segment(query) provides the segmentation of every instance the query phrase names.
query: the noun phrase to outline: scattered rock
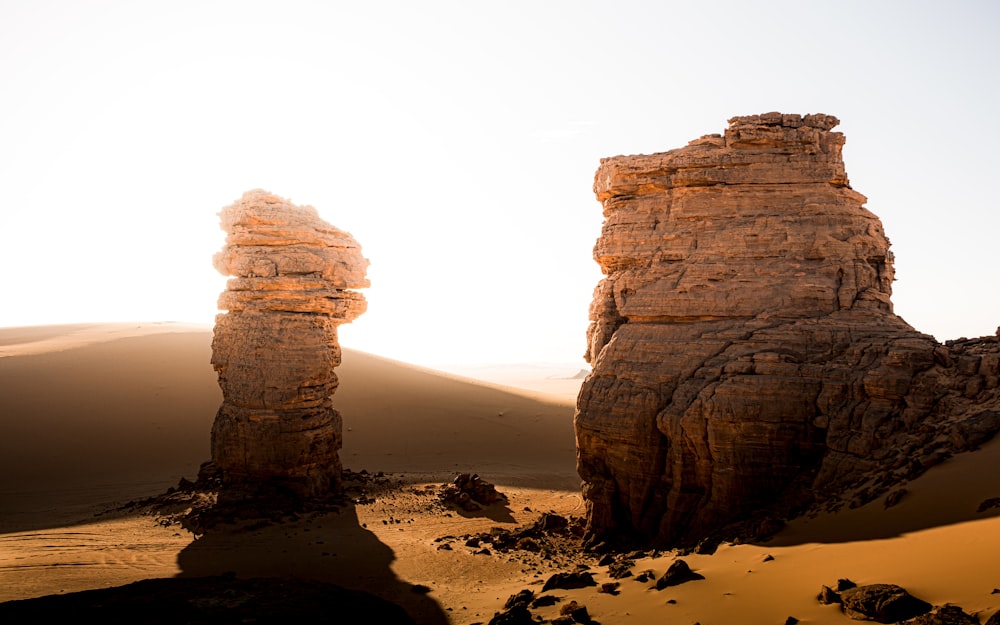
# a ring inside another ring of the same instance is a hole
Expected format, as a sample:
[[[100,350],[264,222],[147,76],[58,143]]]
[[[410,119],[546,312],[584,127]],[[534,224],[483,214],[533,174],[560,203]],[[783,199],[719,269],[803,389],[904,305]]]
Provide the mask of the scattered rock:
[[[774,560],[775,559],[773,555],[769,554],[767,554],[762,560],[762,562],[769,562]]]
[[[684,560],[675,560],[667,570],[656,582],[656,590],[662,590],[665,588],[682,584],[686,582],[705,579],[704,576],[696,572],[692,571]]]
[[[841,592],[841,602],[844,613],[853,619],[862,620],[872,620],[882,623],[894,623],[928,613],[932,606],[928,603],[910,595],[905,589],[893,584],[872,584],[847,589]]]
[[[788,616],[785,621],[785,625],[796,625],[799,623],[799,619],[798,619],[793,616]]]

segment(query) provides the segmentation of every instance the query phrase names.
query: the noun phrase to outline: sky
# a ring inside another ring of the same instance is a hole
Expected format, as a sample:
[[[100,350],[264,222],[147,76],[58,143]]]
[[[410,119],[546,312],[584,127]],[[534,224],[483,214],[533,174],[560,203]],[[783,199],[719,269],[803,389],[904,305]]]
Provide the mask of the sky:
[[[340,329],[342,345],[426,366],[492,363],[582,363],[589,302],[601,274],[591,254],[603,220],[591,187],[601,157],[667,151],[705,134],[723,132],[730,117],[771,111],[836,114],[847,139],[844,154],[849,179],[884,223],[896,256],[895,311],[915,327],[941,339],[995,334],[1000,321],[997,252],[1000,217],[994,187],[1000,162],[1000,3],[989,1],[642,2],[532,1],[221,1],[0,0],[0,267],[0,327],[91,321],[182,321],[212,324],[224,280],[210,265],[224,241],[216,213],[255,187],[316,207],[325,220],[355,236],[370,262],[367,314]]]

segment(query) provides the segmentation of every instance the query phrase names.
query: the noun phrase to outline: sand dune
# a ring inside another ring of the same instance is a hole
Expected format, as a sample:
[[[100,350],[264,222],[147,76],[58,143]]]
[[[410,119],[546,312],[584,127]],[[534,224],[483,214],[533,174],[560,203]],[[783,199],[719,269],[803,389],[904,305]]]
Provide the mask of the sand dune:
[[[62,523],[90,505],[153,494],[196,474],[200,463],[210,458],[209,433],[221,396],[211,364],[211,329],[177,324],[84,324],[0,330],[0,450],[0,530],[23,529],[39,522]],[[562,487],[575,488],[572,399],[498,387],[427,370],[345,348],[335,406],[344,414],[345,444],[341,454],[344,466],[355,470],[427,472],[480,471],[500,482],[525,484],[556,481]]]
[[[209,452],[209,428],[221,398],[210,363],[210,329],[168,324],[84,325],[0,330],[0,601],[125,584],[147,578],[193,577],[233,571],[242,576],[303,577],[371,591],[406,608],[420,623],[486,623],[510,595],[526,587],[537,591],[550,573],[586,564],[599,583],[611,582],[607,568],[585,555],[511,553],[476,554],[462,536],[531,523],[542,510],[577,516],[583,511],[574,464],[571,393],[550,394],[513,389],[424,369],[346,349],[335,403],[344,415],[345,445],[341,455],[346,467],[392,473],[373,496],[338,513],[307,515],[276,525],[193,536],[175,526],[163,527],[150,517],[113,511],[123,501],[163,491],[183,476],[192,477]],[[1000,608],[1000,567],[1000,508],[978,510],[983,501],[1000,496],[1000,440],[977,452],[952,458],[906,486],[908,494],[893,508],[878,500],[862,508],[796,521],[768,544],[722,546],[715,554],[683,557],[707,579],[660,591],[626,577],[615,596],[588,588],[557,591],[558,604],[533,612],[551,621],[569,599],[585,605],[595,620],[606,625],[649,622],[774,624],[793,616],[804,623],[851,623],[835,606],[821,606],[814,597],[821,587],[846,576],[859,583],[893,582],[936,604],[955,603],[984,621]],[[456,471],[477,471],[499,484],[509,499],[478,514],[447,513],[435,499],[436,485]],[[670,552],[637,557],[634,569],[663,572],[678,555]],[[413,583],[431,589],[415,595]]]

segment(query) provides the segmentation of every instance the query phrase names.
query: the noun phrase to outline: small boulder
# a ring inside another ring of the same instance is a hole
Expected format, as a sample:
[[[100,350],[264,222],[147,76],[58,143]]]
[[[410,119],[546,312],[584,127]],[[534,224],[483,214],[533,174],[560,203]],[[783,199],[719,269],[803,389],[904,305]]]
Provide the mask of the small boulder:
[[[560,597],[552,595],[541,595],[534,599],[531,603],[531,608],[536,608],[543,607],[552,606],[560,601]]]
[[[534,599],[534,592],[528,589],[523,589],[516,594],[509,597],[504,606],[507,610],[518,605],[529,606]]]
[[[582,588],[592,586],[597,586],[597,582],[593,578],[593,573],[582,571],[567,573],[555,573],[543,584],[542,593],[552,589],[569,589]]]
[[[489,625],[535,625],[531,613],[524,605],[517,605],[496,614],[489,620]]]
[[[620,594],[620,589],[619,591],[620,583],[618,582],[608,582],[600,584],[602,585],[598,592],[606,594],[616,595]]]
[[[858,620],[873,620],[880,623],[894,623],[912,618],[929,612],[932,605],[909,594],[905,589],[893,584],[872,584],[848,589],[841,592],[842,606],[844,613],[851,618]]]
[[[676,560],[670,566],[664,574],[657,580],[656,585],[657,590],[662,590],[665,588],[682,584],[686,582],[705,579],[704,576],[691,570],[684,560]]]
[[[573,622],[585,625],[592,622],[586,606],[578,604],[576,601],[571,601],[560,608],[560,614],[564,616],[569,616]]]
[[[838,593],[829,587],[824,585],[821,590],[818,596],[819,602],[824,605],[829,605],[835,603],[841,603],[841,598]]]

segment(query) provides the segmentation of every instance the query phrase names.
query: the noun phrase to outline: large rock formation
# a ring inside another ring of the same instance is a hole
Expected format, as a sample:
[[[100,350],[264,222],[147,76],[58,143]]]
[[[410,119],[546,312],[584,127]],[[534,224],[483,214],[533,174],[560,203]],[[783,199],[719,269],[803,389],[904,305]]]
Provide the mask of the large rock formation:
[[[857,487],[865,500],[956,451],[973,448],[1000,429],[998,337],[939,344],[892,313],[893,258],[879,219],[864,207],[866,198],[850,188],[841,157],[844,135],[830,130],[839,122],[834,116],[769,114],[733,118],[725,135],[707,135],[669,153],[602,159],[593,185],[606,219],[594,253],[606,276],[594,291],[586,357],[594,368],[581,389],[576,417],[579,474],[583,477],[589,527],[594,536],[620,531],[662,544],[690,543],[749,518],[785,514]]]
[[[296,206],[266,191],[254,190],[220,212],[221,226],[227,233],[225,247],[213,258],[215,267],[224,275],[232,276],[219,300],[219,308],[228,312],[216,316],[212,362],[225,398],[213,423],[211,455],[227,486],[253,491],[261,487],[283,487],[302,497],[316,497],[338,492],[340,485],[341,418],[330,402],[338,383],[334,370],[341,360],[336,326],[351,321],[366,310],[364,297],[351,289],[369,286],[365,274],[368,263],[352,236],[324,222],[311,206]]]

